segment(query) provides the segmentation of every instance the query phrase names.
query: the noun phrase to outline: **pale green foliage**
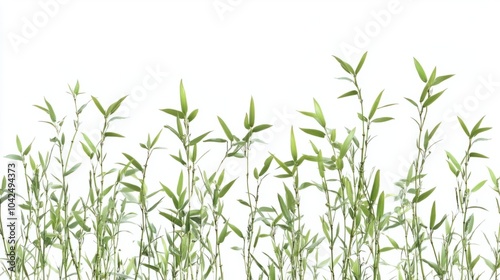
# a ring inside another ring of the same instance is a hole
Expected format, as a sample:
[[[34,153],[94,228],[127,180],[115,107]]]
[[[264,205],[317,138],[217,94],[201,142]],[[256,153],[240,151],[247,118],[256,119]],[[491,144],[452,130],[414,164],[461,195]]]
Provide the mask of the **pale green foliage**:
[[[476,148],[480,136],[491,128],[482,126],[483,118],[470,127],[458,116],[457,120],[466,137],[464,154],[446,151],[447,164],[455,181],[456,209],[446,210],[438,200],[430,202],[439,186],[423,180],[427,174],[424,166],[431,153],[440,123],[429,126],[426,121],[429,111],[446,90],[433,94],[434,88],[454,75],[437,75],[436,67],[428,74],[417,59],[413,59],[418,76],[423,83],[423,90],[417,98],[404,97],[417,112],[412,119],[417,125],[416,156],[403,179],[397,182],[397,192],[382,182],[384,170],[377,168],[377,161],[370,156],[373,126],[382,126],[394,118],[383,114],[381,109],[397,104],[384,104],[384,90],[375,95],[363,93],[358,79],[368,55],[364,53],[355,67],[338,57],[334,58],[346,76],[339,78],[349,83],[352,89],[338,96],[340,102],[345,98],[356,97],[360,108],[351,116],[359,125],[341,130],[342,124],[329,118],[330,105],[322,104],[320,99],[313,99],[310,111],[298,111],[314,122],[309,127],[290,127],[287,155],[270,154],[257,164],[249,159],[261,132],[273,127],[259,122],[256,103],[252,97],[240,128],[230,127],[221,115],[217,117],[218,127],[200,132],[196,117],[200,111],[189,106],[187,90],[181,80],[179,88],[179,107],[162,109],[168,118],[164,129],[147,136],[139,146],[142,152],[111,149],[126,136],[110,130],[110,124],[122,118],[116,114],[126,97],[120,98],[106,107],[94,95],[82,103],[79,82],[69,89],[74,109],[74,117],[61,117],[48,100],[34,106],[46,114],[42,122],[52,129],[51,150],[35,152],[33,142],[27,143],[16,137],[17,152],[5,157],[21,163],[27,196],[18,199],[21,219],[21,233],[16,245],[18,261],[15,272],[8,271],[5,265],[0,275],[2,279],[177,279],[281,279],[476,279],[481,276],[499,279],[500,259],[500,231],[481,235],[489,245],[492,256],[480,256],[476,251],[478,223],[476,213],[487,210],[470,203],[470,197],[484,191],[488,180],[470,181],[471,164],[477,164],[475,159],[488,158]],[[91,139],[89,132],[81,131],[80,117],[90,103],[103,121],[98,140]],[[176,183],[156,182],[149,179],[150,170],[165,168],[153,165],[151,160],[163,146],[168,147],[160,160],[174,162],[179,169],[162,170],[166,179],[174,178]],[[315,187],[317,205],[324,205],[323,212],[317,219],[305,219],[309,209],[301,203],[304,193]],[[229,248],[239,253],[243,270],[235,277],[225,257]],[[245,173],[239,178],[230,178],[224,164],[230,158],[240,161]],[[500,213],[500,194],[499,179],[492,169],[488,169],[491,183]],[[125,244],[136,253],[131,257],[122,253],[123,243],[131,234],[129,224],[134,225],[135,242]],[[262,204],[263,188],[273,188],[277,192],[272,204]],[[71,165],[69,159],[76,149],[81,149],[84,161]],[[72,196],[70,189],[84,186],[88,194],[81,197]],[[239,204],[238,215],[226,207],[229,196]],[[3,177],[0,202],[5,203],[8,180]],[[217,164],[203,162],[208,153],[218,158]],[[112,153],[118,155],[122,162],[114,163],[107,160]],[[485,273],[478,269],[481,259],[491,272]],[[272,175],[281,183],[277,185],[266,183]],[[5,241],[6,228],[0,224],[0,232]],[[429,216],[422,216],[424,206],[430,209]],[[77,173],[86,180],[72,180]],[[231,189],[240,189],[237,198]],[[3,241],[3,249],[7,251],[7,243]],[[170,136],[176,141],[161,139]],[[374,168],[366,171],[368,164]]]

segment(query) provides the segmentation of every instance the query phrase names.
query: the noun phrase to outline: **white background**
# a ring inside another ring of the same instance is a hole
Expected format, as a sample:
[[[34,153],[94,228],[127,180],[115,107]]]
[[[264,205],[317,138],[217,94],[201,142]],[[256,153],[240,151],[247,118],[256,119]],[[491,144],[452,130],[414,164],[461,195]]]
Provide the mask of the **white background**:
[[[430,109],[429,124],[442,122],[439,142],[428,164],[426,186],[438,189],[431,199],[438,201],[440,214],[455,210],[454,179],[448,169],[444,149],[461,157],[467,141],[456,120],[458,114],[471,127],[485,114],[483,125],[495,127],[484,135],[493,141],[478,144],[477,151],[489,155],[490,159],[473,161],[473,183],[487,176],[486,165],[500,174],[499,137],[497,121],[499,117],[500,72],[499,5],[494,1],[269,1],[243,0],[169,1],[72,1],[41,0],[37,1],[2,1],[0,5],[0,136],[0,155],[16,153],[15,136],[19,135],[25,146],[34,139],[33,150],[47,150],[51,129],[37,121],[47,117],[32,104],[43,104],[44,97],[52,103],[58,116],[72,118],[72,99],[64,92],[79,79],[82,91],[97,97],[105,106],[125,95],[129,95],[120,113],[129,118],[114,124],[113,130],[128,137],[109,148],[119,161],[122,150],[139,156],[138,142],[146,139],[148,133],[155,134],[172,119],[157,109],[178,107],[178,83],[183,79],[191,109],[200,108],[195,128],[197,134],[214,129],[213,136],[223,136],[215,117],[220,115],[239,136],[243,133],[243,119],[250,97],[254,97],[257,110],[257,122],[274,124],[267,137],[268,146],[260,149],[253,163],[258,166],[269,150],[288,158],[289,128],[293,124],[299,137],[299,152],[310,152],[307,138],[296,127],[314,127],[314,123],[299,114],[295,110],[313,110],[313,97],[321,103],[328,125],[338,129],[340,138],[345,136],[343,128],[356,126],[358,105],[355,99],[336,99],[341,94],[352,89],[345,81],[334,79],[345,74],[331,55],[335,55],[354,65],[365,51],[369,53],[359,79],[368,106],[384,88],[383,103],[398,103],[398,106],[387,108],[378,116],[393,116],[396,120],[375,126],[372,131],[376,136],[369,155],[370,165],[381,169],[386,192],[394,191],[393,181],[405,176],[408,164],[412,160],[416,128],[411,118],[416,112],[402,97],[418,98],[423,86],[414,68],[413,57],[417,58],[428,73],[437,65],[438,75],[456,74],[439,87],[449,89]],[[97,111],[91,103],[83,117],[83,129],[89,133],[96,132],[100,125]],[[161,146],[175,145],[155,159],[159,164],[171,164],[167,154],[176,152],[175,140],[164,131]],[[163,169],[153,171],[153,178],[170,184],[176,181],[177,173]],[[486,187],[473,197],[474,203],[489,205],[495,201]],[[238,163],[234,165],[231,177],[239,176]],[[244,191],[242,184],[234,196],[240,197]],[[2,157],[0,164],[4,170],[7,162]],[[146,79],[149,86],[145,89],[143,83]]]

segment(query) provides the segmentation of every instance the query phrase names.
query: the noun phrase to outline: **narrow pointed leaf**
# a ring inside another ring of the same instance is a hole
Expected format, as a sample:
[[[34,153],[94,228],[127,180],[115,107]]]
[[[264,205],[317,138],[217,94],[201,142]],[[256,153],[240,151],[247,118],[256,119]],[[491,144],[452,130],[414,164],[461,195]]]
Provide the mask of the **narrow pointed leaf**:
[[[308,134],[318,137],[323,138],[325,137],[325,133],[321,131],[314,129],[304,128],[300,128],[302,131]]]
[[[232,142],[234,138],[234,137],[230,130],[224,121],[219,117],[217,117],[220,124],[227,138]]]
[[[470,137],[470,135],[469,131],[466,126],[462,119],[458,116],[457,117],[459,122],[462,128],[466,135]]]
[[[358,63],[357,68],[356,66],[355,74],[358,74],[362,67],[366,58],[367,54],[367,52],[365,52]]]
[[[444,90],[440,92],[435,94],[428,97],[423,104],[423,107],[427,107],[433,103],[435,101],[443,94],[445,90]]]
[[[350,74],[354,74],[354,70],[353,69],[349,64],[345,62],[341,59],[335,56],[334,57],[339,63],[344,70]]]
[[[296,141],[295,139],[293,127],[291,128],[290,143],[292,157],[294,161],[297,161],[297,152]]]
[[[255,107],[253,97],[251,97],[249,112],[248,125],[251,127],[253,127],[255,123]]]
[[[106,116],[106,112],[98,100],[93,96],[91,97],[94,103],[103,116]]]
[[[185,115],[186,115],[188,111],[188,105],[186,95],[186,93],[183,85],[183,81],[181,79],[180,86],[180,96],[181,110],[184,116]]]
[[[450,74],[452,75],[445,75],[436,77],[433,83],[433,86],[437,85],[446,80],[454,76],[454,74]]]
[[[352,96],[358,95],[358,92],[356,90],[352,90],[350,91],[345,93],[339,96],[338,99],[347,97]]]
[[[142,172],[143,171],[143,167],[141,166],[137,160],[128,154],[124,153],[122,153],[132,164],[136,168]]]
[[[427,78],[425,72],[422,67],[421,65],[415,57],[414,60],[415,67],[417,71],[420,78],[424,83],[427,82]]]
[[[368,118],[369,119],[371,120],[374,115],[375,114],[379,104],[381,98],[384,91],[381,91],[372,105]]]

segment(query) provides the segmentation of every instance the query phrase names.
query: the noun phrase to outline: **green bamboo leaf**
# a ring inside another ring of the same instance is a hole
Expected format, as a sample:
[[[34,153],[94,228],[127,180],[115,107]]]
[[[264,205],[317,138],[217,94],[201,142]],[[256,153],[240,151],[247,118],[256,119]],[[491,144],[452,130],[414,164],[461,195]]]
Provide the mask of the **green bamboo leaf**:
[[[492,169],[488,167],[488,171],[490,176],[490,178],[492,182],[495,186],[498,186],[498,182],[499,180],[494,173]]]
[[[248,204],[249,203],[241,199],[236,200],[241,204],[247,207],[250,207],[250,205]]]
[[[186,164],[186,163],[181,156],[177,156],[172,154],[170,154],[170,156],[182,165],[185,166]]]
[[[409,98],[405,98],[407,97],[404,98],[414,106],[418,108],[418,104],[413,100]]]
[[[331,129],[330,134],[330,139],[331,143],[334,143],[336,139],[336,129]]]
[[[158,141],[161,134],[162,130],[160,130],[151,143],[150,147],[154,147],[157,142]]]
[[[472,152],[468,155],[470,155],[470,157],[483,158],[488,158],[487,156],[476,152]]]
[[[177,198],[173,192],[166,186],[160,182],[160,184],[165,193],[169,196],[173,203],[176,209],[179,209],[179,203]]]
[[[274,264],[270,264],[269,267],[269,280],[276,280],[276,271],[275,266]]]
[[[235,179],[233,180],[228,183],[220,190],[219,195],[220,198],[223,198],[225,195],[230,189],[233,185],[237,179]]]
[[[347,97],[356,95],[357,97],[358,93],[356,90],[352,90],[350,91],[345,93],[339,96],[338,99]]]
[[[419,76],[422,81],[422,82],[426,83],[427,82],[427,78],[425,72],[422,67],[421,65],[415,57],[414,59],[414,63]]]
[[[190,113],[188,117],[188,121],[191,122],[194,120],[197,115],[199,110],[197,109],[194,110]]]
[[[272,163],[273,157],[271,154],[265,161],[263,166],[258,175],[261,176],[262,176],[266,173],[269,168],[271,163]]]
[[[351,144],[353,138],[355,134],[355,128],[351,130],[346,138],[343,143],[340,149],[340,151],[339,158],[342,159],[346,154]]]
[[[110,105],[106,111],[106,115],[109,116],[116,112],[117,110],[120,106],[123,101],[127,96],[124,96],[117,101]]]
[[[356,66],[355,74],[358,74],[362,67],[366,58],[367,54],[367,52],[365,52],[358,63],[357,68]]]
[[[209,139],[203,140],[203,142],[208,142],[221,143],[225,143],[229,142],[225,139],[219,138],[211,138]]]
[[[225,239],[229,234],[230,232],[228,230],[228,224],[226,223],[220,233],[217,240],[217,244],[219,244],[223,243]]]
[[[176,192],[178,196],[182,196],[181,195],[183,192],[183,172],[181,171],[178,177],[178,181],[177,185]]]
[[[23,151],[21,141],[18,135],[16,135],[16,145],[19,152],[20,153],[22,153],[22,149]]]
[[[103,116],[106,116],[106,112],[98,100],[93,96],[91,97],[94,103]]]
[[[325,133],[321,131],[314,129],[304,128],[300,128],[302,131],[313,136],[314,136],[318,137],[323,138],[325,137]]]
[[[281,212],[284,216],[288,223],[292,221],[292,219],[290,215],[288,207],[285,202],[281,195],[278,194],[278,200],[280,205],[281,211]]]
[[[47,111],[49,115],[52,122],[55,122],[56,120],[56,116],[52,106],[51,105],[44,97],[45,104],[46,102],[47,110]]]
[[[484,180],[480,182],[475,186],[474,187],[472,190],[472,192],[475,192],[479,190],[484,186],[487,181],[488,180]]]
[[[446,151],[447,158],[450,160],[455,168],[455,169],[459,170],[460,168],[460,164],[456,159],[450,152]]]
[[[291,128],[290,139],[290,144],[292,157],[294,161],[297,161],[297,152],[296,141],[295,139],[293,127]]]
[[[220,124],[227,138],[232,142],[234,138],[234,137],[230,130],[226,124],[221,117],[217,117]]]
[[[271,154],[271,155],[273,158],[284,171],[289,175],[291,175],[293,173],[287,166],[287,165],[277,158],[275,155]]]
[[[185,115],[186,115],[188,111],[188,105],[187,101],[186,94],[183,84],[183,82],[181,79],[180,84],[180,96],[181,110],[184,116]]]
[[[368,118],[370,121],[374,115],[375,114],[379,104],[381,98],[384,91],[382,90],[379,94],[376,99],[372,105]]]
[[[89,232],[90,232],[91,228],[85,224],[84,220],[81,217],[76,211],[73,211],[73,216],[76,220],[78,224],[84,231]]]
[[[28,146],[26,149],[25,148],[22,154],[24,156],[28,155],[31,150],[33,142],[33,140]],[[65,135],[63,134],[62,134],[63,136]]]
[[[124,153],[122,153],[132,164],[132,165],[142,172],[143,171],[143,167],[141,166],[137,160],[128,154]]]
[[[465,227],[466,230],[464,231],[467,233],[471,233],[474,225],[474,215],[470,215],[468,219],[466,220]]]
[[[304,115],[312,118],[316,120],[317,118],[316,119],[316,114],[311,112],[303,111],[297,111],[300,113]]]
[[[450,74],[452,75],[445,75],[436,77],[432,85],[433,86],[435,86],[448,79],[454,76],[454,74]]]
[[[446,89],[442,91],[439,91],[441,92],[435,94],[428,97],[423,104],[423,106],[424,108],[429,106],[435,101],[443,94]]]
[[[13,160],[22,161],[23,159],[20,155],[10,154],[8,155],[6,155],[5,158],[11,159]]]
[[[107,137],[113,137],[124,138],[124,136],[120,134],[113,132],[105,132],[104,135],[105,139]]]
[[[96,148],[95,146],[90,139],[85,133],[82,133],[82,135],[87,145],[93,153],[96,153]]]
[[[487,131],[491,129],[491,127],[482,127],[484,128],[479,128],[475,130],[474,129],[471,133],[471,137],[474,137],[483,132]]]
[[[81,163],[82,162],[75,164],[75,165],[65,172],[64,172],[63,176],[67,176],[74,172],[75,171],[80,167]]]
[[[473,134],[475,130],[479,129],[482,122],[485,117],[484,115],[475,125],[471,131],[471,135]]]
[[[436,204],[434,200],[431,210],[430,219],[429,223],[429,227],[432,228],[435,226],[436,212]]]
[[[378,195],[380,183],[380,170],[377,170],[374,180],[371,193],[370,195],[370,199],[371,203],[374,203]]]
[[[345,62],[341,59],[335,56],[333,56],[339,63],[341,66],[347,73],[351,74],[355,74],[354,70],[353,69],[349,64]]]
[[[432,230],[436,230],[439,229],[439,228],[443,223],[446,219],[446,215],[444,215],[440,221],[433,227],[432,226]]]
[[[493,271],[497,271],[498,269],[497,265],[496,265],[486,258],[485,257],[481,257],[483,258],[483,260],[488,267]]]
[[[322,151],[320,150],[317,156],[318,170],[321,178],[324,178],[325,176],[325,171],[323,159],[322,155]]]
[[[435,187],[421,194],[417,195],[414,197],[412,202],[414,203],[418,203],[424,200],[432,194],[432,193],[435,189]]]
[[[180,219],[173,216],[165,212],[160,211],[159,213],[170,221],[174,224],[180,227],[182,227],[182,221]]]
[[[147,268],[152,270],[158,273],[160,272],[160,268],[157,266],[152,265],[145,263],[141,263],[141,265],[146,267]]]
[[[167,109],[160,109],[160,111],[162,111],[168,114],[181,119],[184,118],[185,114],[180,111],[173,109],[165,108]]]
[[[242,231],[234,225],[228,222],[227,225],[228,223],[228,225],[235,234],[239,237],[243,239],[244,237]]]
[[[208,132],[207,132],[191,140],[189,144],[191,146],[195,145],[201,141],[205,137],[210,133],[212,132],[210,131]]]
[[[391,244],[394,248],[394,249],[398,249],[400,248],[398,244],[394,239],[389,236],[386,236]]]
[[[429,78],[428,83],[427,83],[429,87],[430,88],[434,82],[435,81],[437,68],[435,67],[434,66],[433,72],[432,72],[430,77]]]
[[[326,122],[321,108],[318,102],[314,99],[313,100],[314,104],[315,112],[316,119],[320,125],[324,128],[326,126]]]
[[[429,140],[432,139],[432,138],[439,127],[441,123],[441,122],[437,124],[432,130],[429,134]]]
[[[92,158],[93,157],[93,153],[90,151],[89,147],[82,142],[80,141],[82,147],[84,151],[89,158]]]
[[[244,121],[244,125],[245,129],[249,130],[251,128],[249,124],[248,113],[246,113],[245,116]]]
[[[79,89],[80,87],[78,79],[73,89],[73,93],[76,95],[80,94]]]
[[[291,213],[295,213],[296,207],[295,209],[296,204],[296,200],[295,200],[294,196],[288,187],[284,184],[283,183],[285,191],[285,195],[286,203]]]
[[[261,124],[263,125],[258,125],[254,127],[253,128],[252,130],[255,134],[255,132],[259,132],[269,128],[273,126],[272,125],[266,124]]]
[[[248,123],[249,127],[253,127],[255,123],[255,109],[253,97],[251,97],[250,104],[249,112]]]
[[[127,188],[133,191],[141,193],[139,192],[141,192],[141,188],[139,186],[126,182],[119,182]]]
[[[43,111],[48,114],[48,110],[45,108],[41,106],[37,105],[32,105],[35,107]]]
[[[421,94],[420,101],[421,102],[423,102],[425,98],[426,95],[428,94],[436,75],[436,66],[433,70],[429,79],[424,87],[424,88]]]
[[[382,192],[379,197],[378,201],[377,210],[377,219],[380,221],[384,213],[385,203],[385,196],[384,192]]]
[[[434,269],[437,275],[443,275],[444,273],[440,267],[436,264],[425,259],[422,259],[422,261],[423,261],[429,265],[430,267]]]
[[[372,122],[376,123],[380,123],[389,121],[395,119],[391,117],[381,117],[379,118],[373,119]]]

